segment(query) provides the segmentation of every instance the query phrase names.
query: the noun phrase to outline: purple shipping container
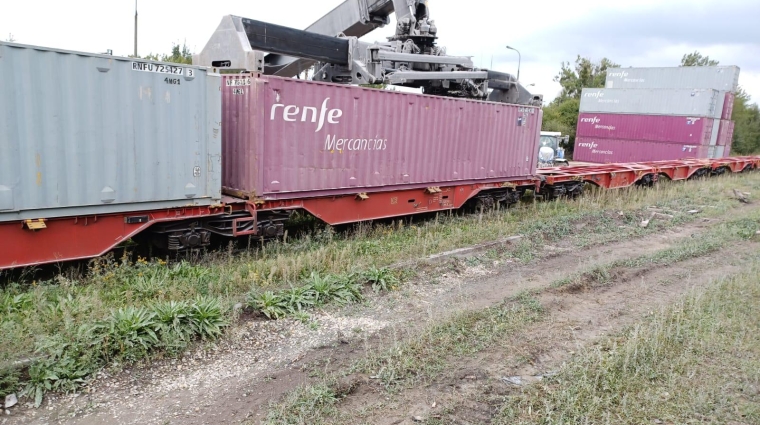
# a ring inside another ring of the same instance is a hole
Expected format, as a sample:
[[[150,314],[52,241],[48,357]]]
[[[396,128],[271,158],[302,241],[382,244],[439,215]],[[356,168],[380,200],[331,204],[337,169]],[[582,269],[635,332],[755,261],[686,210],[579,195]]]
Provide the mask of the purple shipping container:
[[[734,121],[722,120],[720,124],[720,128],[717,143],[718,146],[725,146],[729,145],[733,138],[735,123]]]
[[[388,190],[485,181],[496,182],[530,178],[535,172],[542,115],[540,108],[405,93],[274,77],[247,74],[223,76],[223,186],[226,193],[250,198],[283,199],[363,192],[369,189]]]
[[[715,120],[710,118],[701,118],[677,116],[581,113],[577,125],[577,137],[632,140],[699,145],[709,145],[711,141]]]
[[[722,120],[731,120],[735,101],[735,94],[731,92],[726,92],[722,115]]]
[[[673,144],[669,143],[645,141],[576,137],[573,158],[573,160],[598,163],[618,163],[683,159],[692,158],[707,158],[709,146],[699,145]]]

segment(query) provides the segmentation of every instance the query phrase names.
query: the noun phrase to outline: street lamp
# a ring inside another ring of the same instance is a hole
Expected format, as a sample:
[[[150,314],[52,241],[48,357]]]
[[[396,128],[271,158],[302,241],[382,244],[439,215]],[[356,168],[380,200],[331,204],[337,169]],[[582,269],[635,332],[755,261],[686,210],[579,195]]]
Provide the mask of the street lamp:
[[[517,79],[519,82],[520,78],[520,68],[521,56],[520,52],[516,49],[510,46],[506,46],[507,49],[516,51],[518,54],[518,64]]]

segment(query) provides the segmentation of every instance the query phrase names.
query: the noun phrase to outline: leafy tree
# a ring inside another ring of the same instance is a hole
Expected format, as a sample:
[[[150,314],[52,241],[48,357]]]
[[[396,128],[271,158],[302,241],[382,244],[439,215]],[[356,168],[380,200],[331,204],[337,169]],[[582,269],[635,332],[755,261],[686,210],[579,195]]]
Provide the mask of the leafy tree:
[[[750,103],[751,98],[744,90],[740,88],[736,96],[732,118],[735,122],[735,126],[732,149],[732,153],[742,155],[760,153],[760,109],[756,103]]]
[[[169,62],[184,64],[192,64],[192,54],[187,46],[183,43],[181,48],[179,44],[173,44],[171,54],[169,55],[162,55],[162,61]]]
[[[561,70],[559,74],[553,79],[562,86],[562,91],[558,99],[561,102],[568,98],[580,99],[581,93],[583,88],[600,88],[605,86],[606,74],[607,69],[619,67],[619,65],[606,58],[598,62],[594,62],[588,58],[583,58],[578,54],[574,67],[568,62],[563,62]]]
[[[170,54],[163,54],[159,56],[158,54],[151,53],[141,58],[143,59],[157,61],[169,62],[183,64],[192,64],[192,54],[184,42],[181,46],[178,44],[173,44]]]
[[[682,58],[681,62],[681,66],[715,66],[719,65],[719,61],[710,59],[710,56],[704,56],[697,51],[692,52],[694,53],[685,54]]]
[[[565,147],[571,152],[576,133],[576,129],[579,112],[580,99],[569,98],[559,102],[555,101],[543,108],[544,113],[542,129],[545,131],[557,131],[570,136],[570,146]]]
[[[559,74],[553,79],[563,87],[560,95],[544,108],[543,131],[558,131],[569,136],[569,144],[566,149],[568,156],[572,155],[575,140],[581,93],[583,88],[604,88],[607,69],[619,67],[619,65],[606,58],[596,63],[589,58],[583,58],[578,55],[573,66],[568,62],[563,62]]]

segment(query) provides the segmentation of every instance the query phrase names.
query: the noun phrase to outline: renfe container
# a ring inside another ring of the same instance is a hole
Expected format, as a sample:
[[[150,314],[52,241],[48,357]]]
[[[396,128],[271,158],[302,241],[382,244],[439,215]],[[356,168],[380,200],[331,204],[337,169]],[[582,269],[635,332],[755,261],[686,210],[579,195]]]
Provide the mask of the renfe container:
[[[733,138],[735,123],[734,121],[722,120],[720,123],[719,131],[719,135],[717,141],[717,145],[722,146],[726,146],[730,145]]]
[[[221,196],[221,100],[219,92],[221,78],[200,68],[4,43],[0,43],[0,221],[133,211],[218,202]]]
[[[600,163],[617,163],[684,159],[691,158],[707,158],[710,146],[629,140],[609,139],[582,137],[576,137],[573,156],[573,160]]]
[[[226,193],[247,198],[283,199],[296,197],[359,193],[368,189],[391,190],[407,187],[421,187],[477,181],[505,181],[533,176],[536,166],[542,111],[538,108],[404,93],[265,76],[249,75],[223,76],[223,185]]]
[[[642,68],[615,68],[607,70],[606,83],[606,88],[649,89],[711,89],[736,93],[737,90],[740,68],[736,66],[700,66],[698,67],[664,67]]]
[[[735,101],[735,94],[730,92],[726,92],[722,115],[722,120],[728,120],[732,119],[732,115]]]
[[[710,145],[713,139],[713,129],[718,120],[709,118],[674,116],[622,114],[580,113],[577,128],[577,136],[584,137],[662,142],[701,145]]]
[[[702,117],[720,119],[722,115],[725,98],[725,94],[715,90],[707,89],[592,89],[587,88],[582,91],[580,107],[580,112],[630,114],[659,115],[672,115],[694,117]]]

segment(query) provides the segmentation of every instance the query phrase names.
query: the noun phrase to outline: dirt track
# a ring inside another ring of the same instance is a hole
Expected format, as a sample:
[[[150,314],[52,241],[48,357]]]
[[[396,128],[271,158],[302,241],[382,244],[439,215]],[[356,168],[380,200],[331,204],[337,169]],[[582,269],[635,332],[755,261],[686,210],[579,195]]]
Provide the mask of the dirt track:
[[[583,249],[546,247],[545,258],[526,265],[506,262],[468,267],[463,270],[437,271],[437,278],[422,278],[407,285],[401,291],[358,305],[313,315],[317,325],[288,320],[274,322],[247,320],[235,329],[231,338],[213,350],[190,353],[179,361],[169,361],[146,368],[136,367],[109,377],[101,377],[81,395],[48,399],[39,410],[22,408],[6,419],[10,423],[225,424],[264,417],[268,404],[320,373],[341,367],[370,351],[402,338],[415,328],[465,310],[489,307],[523,291],[543,289],[558,279],[593,265],[655,252],[700,233],[717,221],[699,221],[679,228],[637,239]],[[581,346],[631,323],[696,286],[739,268],[742,256],[758,252],[757,244],[750,243],[742,249],[732,248],[714,255],[722,260],[716,265],[701,258],[661,268],[624,275],[608,287],[573,293],[545,290],[538,298],[551,317],[501,346],[460,362],[425,388],[414,388],[387,400],[369,379],[341,404],[343,409],[370,408],[366,423],[391,424],[412,423],[413,416],[432,417],[444,415],[446,423],[471,423],[489,420],[493,407],[481,395],[487,390],[498,395],[511,390],[501,377],[521,376],[526,380],[552,370]]]

